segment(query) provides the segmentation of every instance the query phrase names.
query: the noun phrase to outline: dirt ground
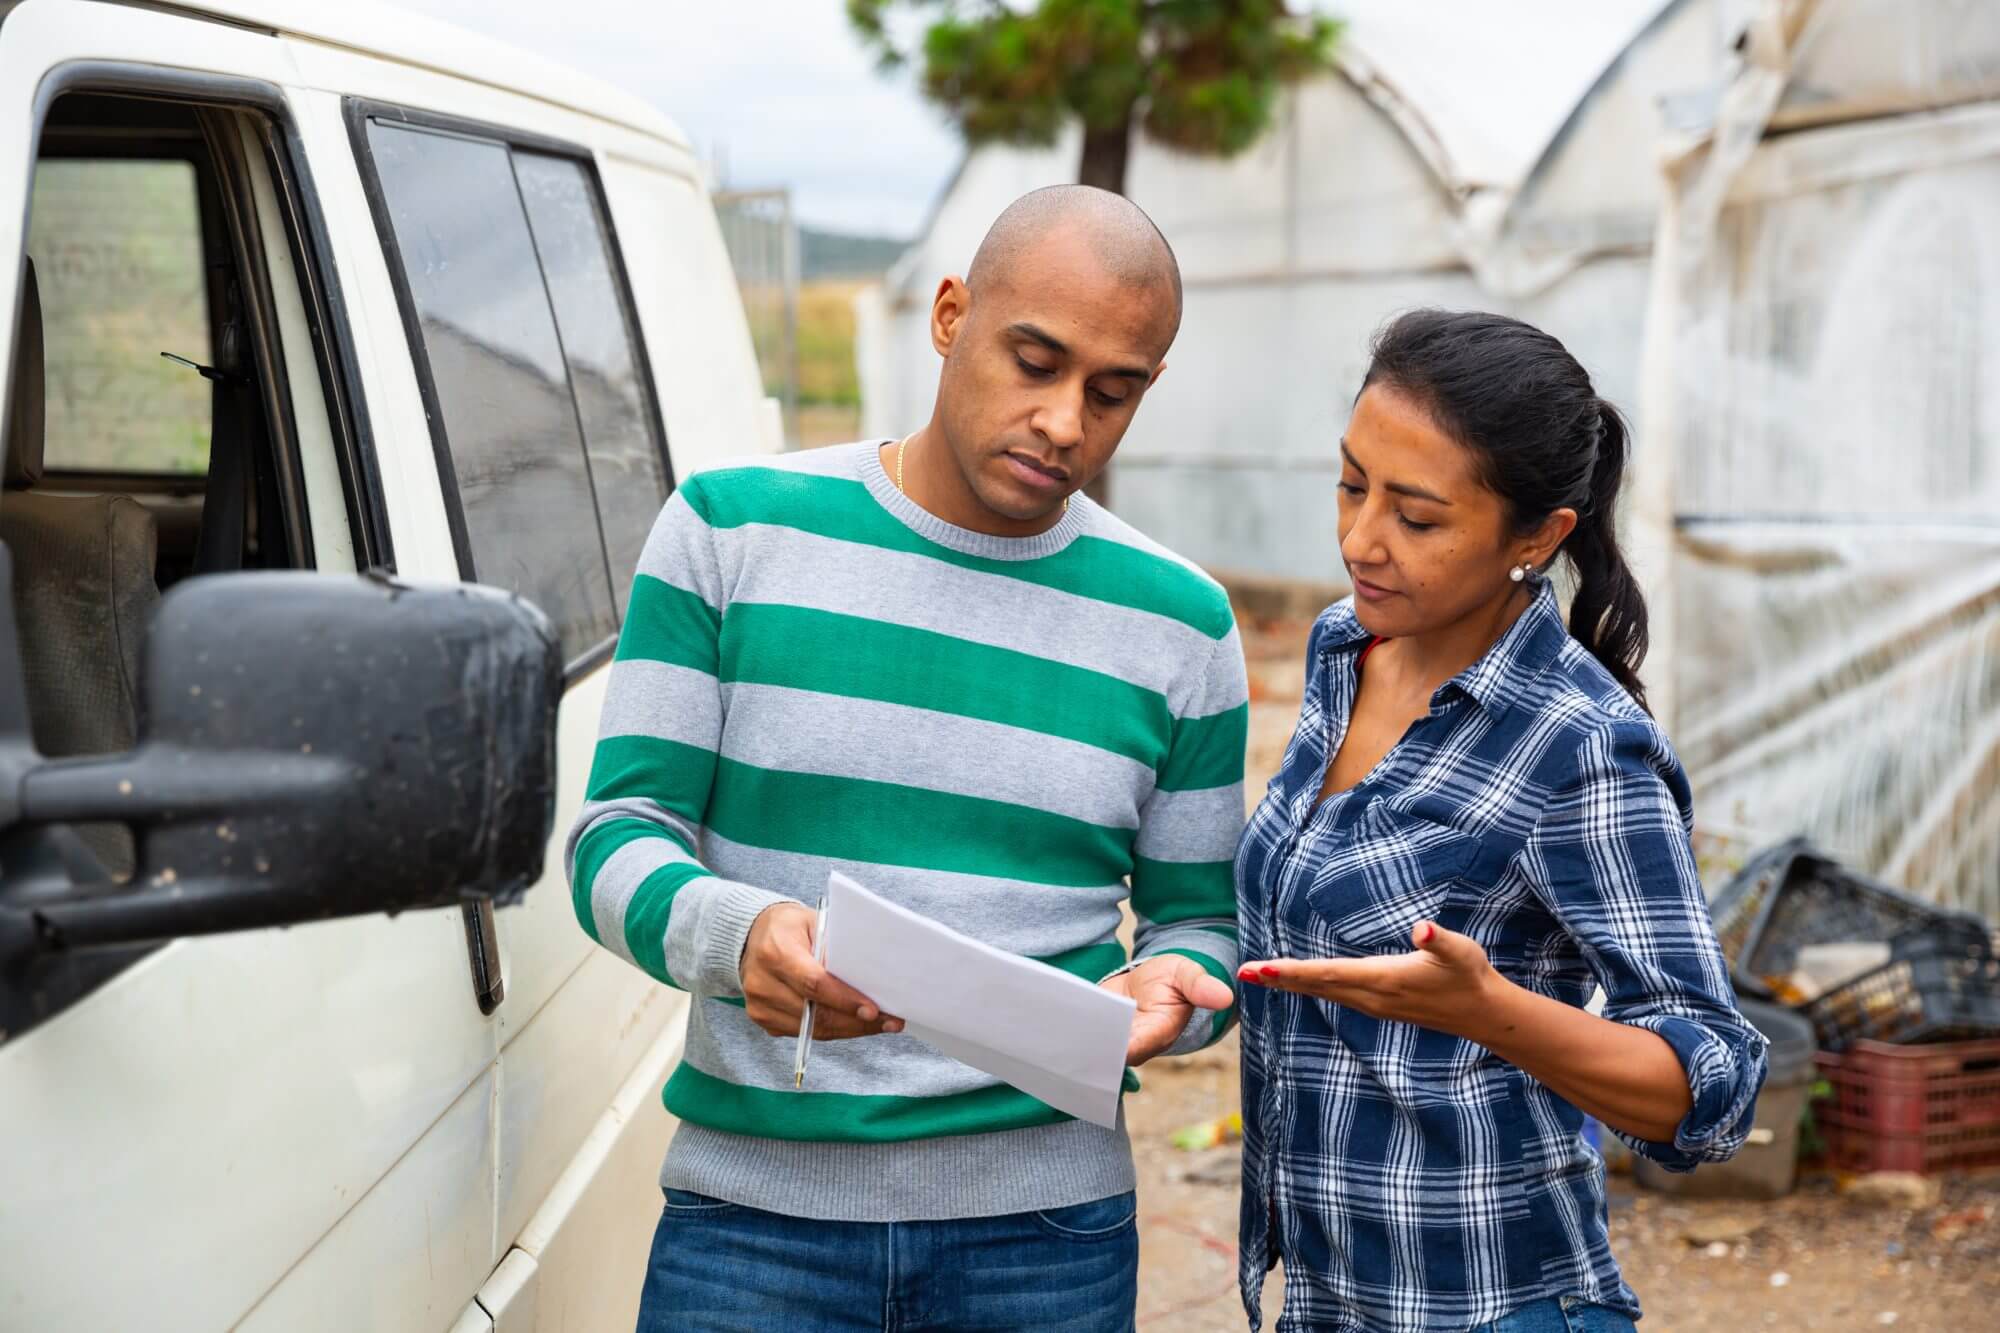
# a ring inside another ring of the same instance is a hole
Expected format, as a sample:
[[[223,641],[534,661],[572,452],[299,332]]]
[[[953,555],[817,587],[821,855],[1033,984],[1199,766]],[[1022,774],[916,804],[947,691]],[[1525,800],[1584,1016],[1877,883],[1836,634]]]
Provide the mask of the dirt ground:
[[[1840,1191],[1834,1178],[1809,1174],[1790,1197],[1771,1203],[1685,1200],[1647,1193],[1623,1175],[1611,1178],[1613,1246],[1646,1311],[1645,1333],[1742,1333],[1747,1330],[1972,1330],[2000,1329],[2000,1172],[1944,1180],[1936,1202],[1864,1203]],[[1207,1053],[1146,1068],[1143,1092],[1125,1102],[1137,1153],[1142,1247],[1138,1326],[1150,1333],[1202,1333],[1246,1327],[1235,1285],[1238,1163],[1235,1146],[1190,1153],[1171,1146],[1173,1130],[1228,1113],[1238,1106],[1235,1034]],[[1297,716],[1306,621],[1249,622],[1245,640],[1253,683],[1248,790],[1255,796],[1276,768]],[[1274,1274],[1263,1301],[1267,1329],[1281,1307],[1282,1281]]]

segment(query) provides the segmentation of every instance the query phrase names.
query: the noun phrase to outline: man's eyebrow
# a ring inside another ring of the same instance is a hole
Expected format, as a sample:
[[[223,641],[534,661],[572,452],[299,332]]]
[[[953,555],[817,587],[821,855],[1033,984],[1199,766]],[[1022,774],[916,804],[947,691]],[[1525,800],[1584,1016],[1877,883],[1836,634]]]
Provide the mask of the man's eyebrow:
[[[1058,354],[1067,355],[1070,349],[1066,345],[1049,333],[1030,323],[1019,322],[1009,326],[1008,333],[1027,338]]]
[[[1057,338],[1031,323],[1019,322],[1008,327],[1008,333],[1034,342],[1059,355],[1068,356],[1071,349]],[[1132,366],[1111,367],[1099,373],[1136,381],[1142,384],[1150,382],[1154,372],[1146,367]]]
[[[1420,499],[1443,505],[1450,506],[1453,502],[1444,497],[1416,486],[1400,483],[1388,483],[1385,488],[1392,493]],[[1346,461],[1365,477],[1367,472],[1354,457],[1343,437],[1340,446],[1340,451]]]

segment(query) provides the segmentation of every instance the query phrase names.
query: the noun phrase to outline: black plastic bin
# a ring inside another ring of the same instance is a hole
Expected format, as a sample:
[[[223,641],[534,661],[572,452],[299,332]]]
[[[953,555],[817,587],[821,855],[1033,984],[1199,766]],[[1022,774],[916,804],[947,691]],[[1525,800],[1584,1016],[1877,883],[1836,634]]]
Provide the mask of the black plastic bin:
[[[1765,1000],[1776,998],[1767,978],[1788,976],[1795,968],[1800,950],[1811,945],[1861,941],[1894,941],[1924,930],[1940,930],[1953,939],[1986,933],[1977,916],[1943,910],[1852,871],[1800,839],[1791,839],[1755,856],[1710,904],[1717,932],[1739,994]]]
[[[2000,1037],[2000,966],[1983,925],[1951,919],[1908,932],[1891,942],[1891,961],[1842,983],[1802,1006],[1800,1012],[1811,1021],[1823,1050],[1843,1053],[1858,1039],[1907,1044]]]

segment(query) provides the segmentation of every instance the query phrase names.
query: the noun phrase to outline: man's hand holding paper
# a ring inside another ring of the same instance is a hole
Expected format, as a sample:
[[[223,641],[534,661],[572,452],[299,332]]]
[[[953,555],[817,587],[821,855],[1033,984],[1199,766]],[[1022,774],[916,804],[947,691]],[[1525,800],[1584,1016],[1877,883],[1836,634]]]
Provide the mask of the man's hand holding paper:
[[[1179,1036],[1195,1007],[1228,1008],[1230,990],[1205,974],[1196,982],[1171,963],[1182,961],[1201,974],[1192,960],[1155,960],[1101,986],[970,938],[876,895],[837,872],[830,877],[826,971],[856,993],[867,992],[881,1008],[902,1015],[907,1031],[947,1055],[993,1075],[1071,1115],[1109,1127],[1115,1125],[1125,1067],[1165,1050]]]
[[[765,910],[755,922],[747,938],[740,969],[746,1013],[772,1036],[796,1036],[807,1001],[814,1005],[814,1040],[835,1040],[902,1031],[902,1021],[883,1013],[870,999],[833,976],[815,957],[814,913],[803,905],[781,904]]]
[[[1193,960],[1179,955],[1162,955],[1104,980],[1100,988],[1134,1000],[1136,1007],[1125,1063],[1134,1068],[1167,1051],[1180,1037],[1196,1008],[1222,1012],[1234,1003],[1232,991]]]

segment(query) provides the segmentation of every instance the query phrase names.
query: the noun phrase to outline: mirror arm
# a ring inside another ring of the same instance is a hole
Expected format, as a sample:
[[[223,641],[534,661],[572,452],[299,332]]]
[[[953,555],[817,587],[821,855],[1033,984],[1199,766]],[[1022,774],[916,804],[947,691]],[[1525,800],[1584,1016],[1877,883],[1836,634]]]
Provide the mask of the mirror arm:
[[[68,897],[32,908],[38,952],[48,953],[303,923],[314,918],[301,916],[296,905],[260,883],[253,867],[238,875],[188,882],[151,883],[145,890]]]
[[[271,750],[199,751],[153,742],[125,755],[40,762],[21,779],[18,818],[38,823],[112,821],[188,820],[210,813],[220,818],[310,810],[314,803],[354,780],[354,764],[340,758]],[[255,791],[246,788],[246,774],[258,775]],[[227,837],[227,823],[218,825],[218,836]]]
[[[233,840],[232,820],[255,814],[292,813],[307,819],[318,802],[353,781],[353,764],[339,758],[267,751],[199,752],[164,744],[149,744],[128,755],[41,762],[19,778],[17,820],[42,825],[121,820],[141,831],[148,822],[216,819],[215,837]],[[142,864],[135,883],[73,886],[68,876],[38,876],[64,892],[10,893],[0,913],[0,964],[19,962],[26,955],[283,924],[298,920],[296,908],[259,881],[269,865],[255,848],[245,846],[242,868],[228,875],[183,880],[171,865]]]

